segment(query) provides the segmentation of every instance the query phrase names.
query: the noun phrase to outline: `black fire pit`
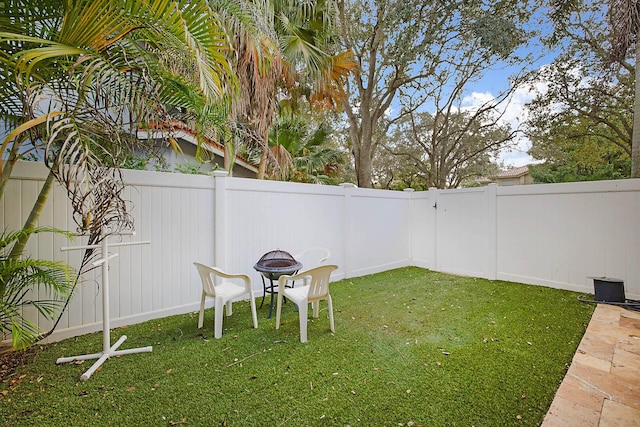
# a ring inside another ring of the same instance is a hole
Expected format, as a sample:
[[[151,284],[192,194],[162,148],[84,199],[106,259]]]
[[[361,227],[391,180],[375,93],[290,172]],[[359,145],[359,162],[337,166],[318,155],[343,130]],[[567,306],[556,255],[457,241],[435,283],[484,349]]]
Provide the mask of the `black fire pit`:
[[[254,269],[262,274],[263,290],[263,296],[260,309],[264,303],[264,300],[267,293],[271,293],[270,303],[269,318],[272,317],[274,301],[274,294],[278,292],[277,283],[274,286],[274,280],[276,280],[281,276],[287,274],[294,274],[302,268],[302,264],[294,259],[290,253],[280,250],[274,250],[264,254],[254,266]],[[269,285],[265,282],[265,278],[269,280]]]

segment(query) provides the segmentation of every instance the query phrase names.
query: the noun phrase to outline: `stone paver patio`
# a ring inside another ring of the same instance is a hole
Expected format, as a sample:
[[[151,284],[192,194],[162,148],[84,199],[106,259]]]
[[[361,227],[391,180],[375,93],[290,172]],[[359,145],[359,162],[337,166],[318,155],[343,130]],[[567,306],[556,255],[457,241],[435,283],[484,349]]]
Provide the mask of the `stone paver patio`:
[[[554,398],[549,410],[542,423],[543,427],[589,426],[608,427],[640,427],[640,312],[606,304],[599,304],[596,309],[565,377]]]

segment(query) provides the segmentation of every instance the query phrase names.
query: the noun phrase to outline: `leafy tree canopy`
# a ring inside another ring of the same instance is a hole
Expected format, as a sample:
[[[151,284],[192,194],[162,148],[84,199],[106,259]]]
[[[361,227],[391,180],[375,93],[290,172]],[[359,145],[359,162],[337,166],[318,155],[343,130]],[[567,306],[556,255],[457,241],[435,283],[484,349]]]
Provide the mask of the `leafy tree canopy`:
[[[556,23],[555,32],[549,43],[562,47],[562,53],[549,65],[541,69],[536,76],[539,93],[529,105],[530,117],[527,124],[527,133],[532,142],[531,155],[544,163],[530,168],[535,180],[541,182],[554,182],[625,178],[630,177],[633,133],[635,82],[635,70],[630,50],[625,58],[612,64],[610,54],[610,32],[606,18],[606,4],[587,0],[556,4],[552,17]]]
[[[518,48],[531,39],[535,29],[524,30],[535,9],[534,2],[512,0],[493,2],[474,1],[377,0],[368,2],[346,1],[340,3],[340,37],[342,45],[352,51],[359,64],[359,72],[349,79],[346,90],[349,97],[342,102],[348,121],[350,149],[353,155],[359,187],[371,186],[371,163],[388,132],[395,124],[414,112],[441,110],[445,117],[459,106],[470,84],[482,77],[498,64],[526,64],[530,59],[520,57]],[[509,95],[509,91],[496,96],[496,102],[482,106],[484,110],[495,109]]]

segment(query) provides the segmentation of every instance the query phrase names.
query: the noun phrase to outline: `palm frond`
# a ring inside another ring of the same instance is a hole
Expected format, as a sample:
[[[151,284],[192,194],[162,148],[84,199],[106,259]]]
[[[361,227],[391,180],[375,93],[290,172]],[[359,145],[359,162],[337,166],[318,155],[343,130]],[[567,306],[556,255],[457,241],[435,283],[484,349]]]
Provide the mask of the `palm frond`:
[[[22,316],[25,307],[32,307],[45,318],[50,319],[55,315],[57,309],[64,305],[63,301],[72,290],[71,269],[67,264],[55,261],[10,257],[10,247],[24,235],[46,232],[55,232],[71,237],[70,233],[47,227],[39,227],[31,229],[26,229],[10,232],[4,232],[0,234],[0,333],[6,334],[11,333],[13,347],[22,349],[36,341],[39,331],[37,325]],[[49,294],[51,298],[42,298],[34,299],[29,297],[37,289],[41,289]]]

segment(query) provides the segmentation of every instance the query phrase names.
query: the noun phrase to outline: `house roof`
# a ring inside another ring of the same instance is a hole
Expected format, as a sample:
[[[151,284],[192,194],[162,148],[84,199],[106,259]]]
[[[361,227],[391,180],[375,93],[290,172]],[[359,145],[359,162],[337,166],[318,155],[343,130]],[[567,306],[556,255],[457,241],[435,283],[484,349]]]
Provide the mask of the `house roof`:
[[[195,145],[198,145],[197,137],[194,131],[184,122],[174,120],[169,123],[149,123],[149,130],[138,130],[138,138],[157,138],[165,135],[171,131],[173,137],[182,139]],[[204,136],[204,143],[202,147],[221,157],[224,157],[224,146],[213,139]],[[236,154],[236,162],[245,168],[254,172],[258,170],[257,166],[242,156]]]
[[[498,173],[497,177],[498,179],[513,178],[517,178],[525,175],[529,173],[529,171],[528,166],[523,166],[521,167],[515,168],[502,172]]]

